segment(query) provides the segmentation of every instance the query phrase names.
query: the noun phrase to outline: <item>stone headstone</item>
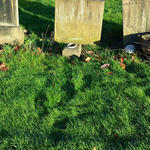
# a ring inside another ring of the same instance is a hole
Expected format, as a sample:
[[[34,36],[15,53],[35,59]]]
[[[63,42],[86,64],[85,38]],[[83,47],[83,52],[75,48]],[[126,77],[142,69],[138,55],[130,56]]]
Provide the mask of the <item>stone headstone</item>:
[[[58,42],[70,43],[85,44],[92,44],[101,40],[102,23],[103,19],[104,7],[104,0],[55,0],[55,40]]]
[[[24,40],[24,35],[23,31],[19,26],[18,8],[18,0],[0,0],[0,44],[6,44],[4,43],[13,44],[19,44],[19,45],[23,44]]]
[[[147,32],[150,32],[150,0],[122,0],[123,8],[123,25],[124,43],[125,45],[131,43],[135,41],[137,41],[137,35],[140,34]]]

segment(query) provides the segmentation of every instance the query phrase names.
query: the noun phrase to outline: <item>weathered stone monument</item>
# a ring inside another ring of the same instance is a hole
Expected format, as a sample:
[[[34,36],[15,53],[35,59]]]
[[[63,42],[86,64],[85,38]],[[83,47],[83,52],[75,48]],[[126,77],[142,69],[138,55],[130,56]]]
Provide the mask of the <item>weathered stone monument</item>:
[[[124,44],[128,44],[132,42],[137,41],[137,35],[140,34],[147,32],[150,32],[150,0],[122,0],[123,2],[123,28],[124,40]]]
[[[93,44],[99,42],[101,39],[102,23],[103,19],[104,7],[104,0],[55,0],[55,40],[58,42],[70,43],[83,44]]]
[[[0,0],[0,44],[6,44],[4,43],[13,44],[19,44],[19,45],[23,44],[24,40],[24,35],[23,31],[19,26],[18,8],[18,0]]]

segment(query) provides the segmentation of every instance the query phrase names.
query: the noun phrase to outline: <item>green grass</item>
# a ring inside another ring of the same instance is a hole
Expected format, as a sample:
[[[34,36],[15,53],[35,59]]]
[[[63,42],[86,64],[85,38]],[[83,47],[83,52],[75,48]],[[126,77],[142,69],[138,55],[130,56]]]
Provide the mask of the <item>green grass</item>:
[[[150,67],[134,54],[136,61],[132,61],[131,56],[120,51],[111,51],[110,48],[121,42],[122,31],[121,0],[114,0],[106,1],[106,5],[104,18],[103,37],[103,46],[98,46],[94,48],[90,46],[84,46],[83,55],[80,59],[74,58],[68,59],[60,55],[61,44],[51,42],[47,48],[47,39],[44,47],[45,53],[41,53],[37,55],[37,46],[42,46],[41,33],[46,31],[47,25],[50,25],[49,33],[54,30],[54,0],[19,0],[20,14],[20,23],[23,28],[28,29],[30,33],[25,39],[25,44],[20,47],[19,51],[15,52],[13,46],[3,45],[4,51],[0,58],[0,62],[5,62],[9,69],[5,72],[0,71],[0,150],[92,150],[95,146],[97,150],[148,150],[150,141]],[[120,67],[119,60],[114,60],[114,56],[119,54],[125,58],[126,69],[124,70]],[[88,55],[84,53],[89,50],[95,51],[95,55],[91,56],[91,60],[88,64],[84,60]],[[99,68],[105,63],[110,63],[110,67],[105,69]],[[99,55],[101,60],[96,60]],[[112,72],[111,76],[107,72]]]

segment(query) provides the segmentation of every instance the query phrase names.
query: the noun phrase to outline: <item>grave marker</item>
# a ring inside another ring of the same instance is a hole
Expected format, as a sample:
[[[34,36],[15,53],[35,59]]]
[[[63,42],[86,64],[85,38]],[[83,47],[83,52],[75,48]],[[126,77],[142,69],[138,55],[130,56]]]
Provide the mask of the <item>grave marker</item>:
[[[135,41],[137,41],[137,35],[140,34],[147,32],[150,32],[150,0],[122,0],[123,4],[123,25],[124,43],[125,45]]]
[[[99,42],[101,38],[102,25],[104,9],[104,0],[55,0],[55,40],[59,42],[71,43],[69,42],[80,44],[92,44],[96,42]]]
[[[24,34],[20,27],[19,26],[18,8],[18,0],[0,0],[0,44],[6,44],[4,43],[13,44],[19,44],[19,45],[23,44],[24,40]]]

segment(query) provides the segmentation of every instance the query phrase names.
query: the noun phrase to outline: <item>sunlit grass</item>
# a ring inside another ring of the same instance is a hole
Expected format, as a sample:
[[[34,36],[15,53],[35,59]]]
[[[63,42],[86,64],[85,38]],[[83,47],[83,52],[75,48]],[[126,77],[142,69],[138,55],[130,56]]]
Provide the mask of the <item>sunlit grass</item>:
[[[80,58],[73,58],[69,59],[61,56],[60,53],[61,45],[54,43],[49,46],[52,50],[40,54],[36,46],[42,46],[41,33],[45,31],[49,22],[47,21],[49,17],[48,11],[54,6],[54,1],[42,0],[39,1],[35,0],[30,1],[20,0],[20,12],[21,18],[20,22],[23,27],[29,30],[30,34],[25,39],[25,43],[16,53],[13,46],[3,45],[4,51],[0,58],[0,62],[4,62],[10,68],[5,72],[0,71],[0,150],[50,150],[92,150],[95,146],[97,150],[103,150],[116,149],[123,150],[127,149],[136,150],[148,150],[150,141],[150,120],[150,67],[134,54],[130,55],[120,51],[112,51],[108,48],[84,46],[83,51],[83,56]],[[110,0],[106,4],[104,20],[108,21],[104,23],[104,30],[109,28],[109,21],[118,24],[122,27],[121,12],[121,1]],[[125,70],[120,67],[120,59],[113,59],[119,55],[124,58]],[[105,63],[109,63],[110,67],[103,69],[100,67]],[[95,54],[92,56],[85,53],[91,49]],[[89,56],[92,60],[87,63],[83,60]],[[53,31],[53,22],[54,18],[51,18],[51,26],[50,31]],[[27,22],[22,21],[24,16],[28,17]],[[119,31],[115,36],[119,39],[121,35]],[[41,9],[45,6],[47,10]],[[106,37],[110,39],[113,35]],[[116,7],[115,11],[111,6]],[[115,30],[111,23],[111,28]],[[39,24],[41,18],[42,24]],[[53,13],[50,17],[54,17]],[[116,18],[113,18],[113,13]]]

